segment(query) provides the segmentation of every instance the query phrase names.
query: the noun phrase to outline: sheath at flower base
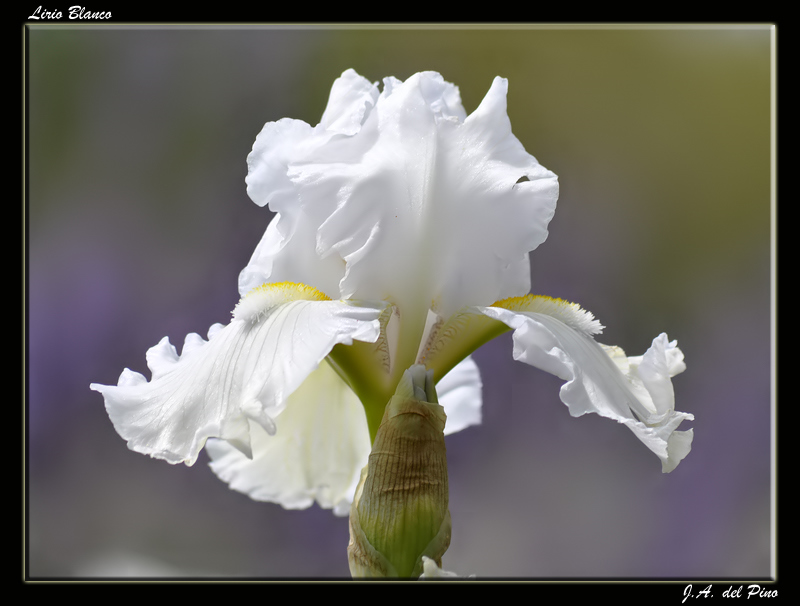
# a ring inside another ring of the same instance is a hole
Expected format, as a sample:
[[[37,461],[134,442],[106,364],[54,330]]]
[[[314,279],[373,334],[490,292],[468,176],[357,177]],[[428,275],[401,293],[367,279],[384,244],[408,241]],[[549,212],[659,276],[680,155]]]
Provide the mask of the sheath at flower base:
[[[214,471],[238,491],[292,508],[318,503],[345,515],[386,406],[405,370],[419,362],[434,372],[439,400],[447,416],[446,434],[480,422],[480,376],[468,354],[498,334],[513,329],[514,357],[566,380],[559,394],[573,416],[594,412],[624,424],[661,459],[663,471],[671,471],[690,450],[693,432],[675,430],[690,414],[675,412],[671,377],[685,369],[679,348],[660,334],[642,357],[628,357],[619,349],[598,344],[593,338],[602,328],[589,312],[557,299],[530,295],[528,254],[545,240],[558,195],[557,177],[538,163],[512,134],[506,111],[507,81],[497,77],[478,108],[467,117],[457,88],[432,71],[415,74],[404,82],[386,77],[382,89],[348,69],[333,85],[327,107],[317,127],[289,118],[266,124],[248,158],[247,190],[254,202],[277,213],[239,278],[240,301],[228,326],[213,326],[207,341],[190,334],[180,356],[166,339],[147,353],[152,380],[125,369],[117,386],[91,385],[103,394],[111,420],[131,449],[175,463],[193,464],[206,442]]]

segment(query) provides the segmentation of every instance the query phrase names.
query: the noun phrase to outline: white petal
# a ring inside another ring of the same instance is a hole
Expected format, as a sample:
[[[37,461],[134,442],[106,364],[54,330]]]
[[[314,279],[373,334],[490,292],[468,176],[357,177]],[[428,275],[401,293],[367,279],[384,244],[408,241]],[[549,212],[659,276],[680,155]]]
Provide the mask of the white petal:
[[[246,179],[248,196],[260,206],[271,205],[281,209],[291,201],[297,190],[287,174],[287,167],[297,153],[302,153],[302,148],[313,134],[313,128],[303,121],[285,118],[275,122],[267,123],[259,134],[247,159],[248,173]]]
[[[354,306],[341,301],[292,300],[305,295],[292,285],[271,285],[266,291],[252,295],[263,304],[260,311],[252,301],[243,300],[234,312],[234,319],[224,328],[215,327],[207,342],[192,335],[179,357],[166,338],[149,351],[147,357],[153,376],[148,383],[142,375],[124,370],[117,386],[92,384],[91,388],[103,394],[107,411],[117,431],[133,450],[175,463],[193,464],[208,437],[217,437],[227,440],[245,453],[250,454],[249,420],[255,421],[267,431],[274,431],[274,418],[283,408],[289,396],[319,364],[337,343],[351,344],[353,339],[375,341],[379,333],[379,309]]]
[[[600,345],[594,339],[583,311],[575,306],[571,320],[567,309],[553,315],[494,307],[480,308],[486,315],[503,322],[513,329],[514,358],[551,373],[566,381],[559,394],[573,416],[593,412],[624,424],[662,460],[662,471],[669,472],[687,455],[691,447],[692,431],[675,431],[683,420],[693,420],[693,415],[675,411],[671,377],[684,369],[682,354],[674,341],[670,343],[665,334],[658,335],[644,356],[627,358],[620,348]]]
[[[282,138],[269,134],[278,127],[266,126],[249,160],[248,190],[258,203],[268,200],[277,222],[243,273],[248,285],[266,276],[271,280],[303,280],[335,297],[390,301],[399,304],[430,306],[432,300],[445,317],[465,304],[486,305],[498,299],[528,292],[528,253],[545,239],[558,194],[557,178],[528,154],[512,133],[506,112],[506,80],[496,79],[478,109],[467,118],[457,88],[432,71],[416,74],[404,82],[391,78],[384,79],[384,90],[375,101],[373,85],[348,69],[335,84],[322,121],[315,129],[294,128]],[[262,139],[285,148],[268,154],[263,151]],[[331,292],[332,282],[337,281],[339,293]],[[281,191],[280,196],[264,192]]]
[[[435,561],[423,555],[423,573],[420,577],[420,579],[431,578],[455,578],[459,576],[456,573],[440,569],[437,565]]]
[[[482,383],[478,366],[470,356],[457,365],[438,382],[436,386],[438,400],[444,409],[447,416],[444,432],[447,435],[458,432],[467,427],[481,423],[482,390]]]
[[[240,272],[238,286],[240,295],[244,296],[253,289],[264,283],[271,282],[296,282],[311,285],[333,299],[340,298],[340,284],[345,272],[345,261],[333,255],[321,260],[316,252],[316,228],[313,221],[304,216],[304,209],[299,205],[290,205],[270,222],[261,240],[256,247],[247,266]]]
[[[206,448],[212,459],[210,466],[215,473],[233,489],[246,494],[252,499],[277,503],[288,509],[307,508],[316,500],[322,508],[333,508],[336,515],[347,515],[362,469],[366,465],[370,450],[370,440],[364,410],[359,400],[331,368],[326,362],[318,367],[288,399],[286,407],[276,418],[276,432],[272,436],[251,422],[252,460],[222,440],[210,440]]]
[[[444,570],[439,567],[434,560],[426,556],[422,556],[423,564],[423,572],[418,579],[422,580],[429,579],[454,578],[459,578],[458,574],[453,572]],[[465,578],[471,578],[476,575],[468,575],[470,576]]]
[[[339,282],[344,274],[344,263],[339,259],[320,260],[315,252],[316,226],[321,219],[307,218],[308,205],[301,205],[301,192],[289,173],[290,166],[297,161],[302,161],[314,153],[315,148],[325,144],[335,133],[313,128],[300,120],[283,119],[276,122],[267,123],[257,138],[247,160],[248,172],[246,179],[248,195],[260,206],[268,205],[277,214],[271,222],[248,263],[239,276],[239,292],[242,297],[263,283],[287,281],[311,285],[332,298],[339,298]]]
[[[326,130],[346,135],[354,135],[360,130],[365,118],[377,100],[379,94],[376,84],[372,83],[360,76],[354,70],[348,69],[333,84],[327,105],[320,122],[320,126]]]

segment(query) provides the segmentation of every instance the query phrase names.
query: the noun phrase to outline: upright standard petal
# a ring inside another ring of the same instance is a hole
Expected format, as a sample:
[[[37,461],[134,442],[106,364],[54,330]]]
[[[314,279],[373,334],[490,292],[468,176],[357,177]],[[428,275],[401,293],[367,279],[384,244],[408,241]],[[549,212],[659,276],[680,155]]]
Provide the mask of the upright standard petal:
[[[339,284],[346,266],[340,257],[321,258],[316,245],[317,228],[333,210],[328,205],[314,200],[315,196],[321,196],[323,200],[335,204],[335,192],[313,191],[314,187],[304,187],[298,176],[298,167],[333,156],[338,163],[359,162],[362,151],[358,146],[342,146],[342,142],[359,132],[378,97],[377,86],[348,69],[333,85],[327,107],[318,126],[313,128],[305,122],[286,118],[266,124],[259,134],[247,159],[248,171],[246,179],[248,196],[259,206],[267,205],[277,215],[270,224],[239,279],[239,291],[242,296],[262,283],[290,281],[311,285],[333,298],[340,298]]]
[[[659,335],[642,357],[627,357],[620,348],[601,345],[592,337],[603,329],[591,315],[574,304],[545,297],[528,296],[500,302],[479,310],[485,315],[501,322],[513,329],[514,358],[551,373],[566,381],[559,395],[574,417],[593,412],[626,425],[652,451],[662,460],[662,472],[671,472],[690,451],[693,431],[675,431],[683,420],[693,420],[693,415],[675,411],[671,377],[684,370],[683,357],[675,341],[669,342],[665,334]]]
[[[148,352],[147,361],[153,376],[149,382],[141,374],[125,369],[116,386],[92,384],[91,388],[103,394],[107,411],[118,433],[127,440],[130,449],[173,463],[193,464],[208,438],[217,437],[228,441],[250,457],[250,419],[268,432],[275,433],[274,419],[283,409],[289,396],[321,362],[337,343],[350,344],[353,340],[376,341],[380,328],[378,318],[382,310],[329,300],[315,289],[293,284],[270,284],[255,290],[236,305],[231,323],[224,327],[214,326],[207,341],[190,334],[180,356],[166,338]]]
[[[457,88],[432,71],[415,74],[404,82],[386,77],[383,91],[376,99],[374,85],[349,70],[336,81],[321,124],[304,130],[301,142],[287,135],[286,150],[265,155],[261,142],[277,129],[268,123],[249,157],[248,190],[255,201],[279,213],[276,225],[242,275],[294,280],[299,279],[279,272],[293,267],[311,277],[311,284],[334,297],[392,301],[406,314],[424,323],[424,312],[409,312],[409,307],[420,306],[427,310],[432,302],[445,317],[465,304],[486,305],[498,299],[529,291],[528,253],[545,239],[558,194],[557,177],[528,154],[512,133],[506,111],[507,81],[497,77],[480,106],[467,117]],[[261,167],[279,155],[282,172]],[[263,193],[274,188],[287,194],[269,198]],[[339,293],[330,292],[332,280],[338,280]],[[286,257],[304,259],[301,267]],[[312,261],[326,270],[309,269]]]

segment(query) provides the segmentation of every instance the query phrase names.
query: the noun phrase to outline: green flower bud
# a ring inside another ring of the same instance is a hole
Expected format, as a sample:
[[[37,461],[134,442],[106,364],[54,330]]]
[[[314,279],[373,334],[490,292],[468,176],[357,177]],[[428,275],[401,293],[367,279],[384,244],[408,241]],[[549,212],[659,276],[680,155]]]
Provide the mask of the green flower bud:
[[[436,397],[432,371],[426,371],[424,366],[416,365],[405,371],[394,395],[387,404],[367,465],[362,471],[361,478],[350,513],[350,541],[348,555],[351,574],[355,577],[419,577],[423,570],[423,555],[441,565],[441,558],[450,543],[451,522],[448,507],[448,487],[446,453],[443,433],[446,416]]]

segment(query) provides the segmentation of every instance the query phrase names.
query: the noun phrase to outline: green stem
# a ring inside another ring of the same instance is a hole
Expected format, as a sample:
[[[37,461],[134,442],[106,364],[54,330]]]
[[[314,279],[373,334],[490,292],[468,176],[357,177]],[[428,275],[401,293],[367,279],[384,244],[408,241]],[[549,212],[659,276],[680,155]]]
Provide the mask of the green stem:
[[[355,342],[351,345],[336,345],[328,356],[327,361],[345,382],[349,385],[364,407],[369,429],[371,442],[373,443],[383,415],[385,405],[394,392],[395,387],[392,383],[386,368],[375,354],[375,348],[373,344],[360,342]]]

